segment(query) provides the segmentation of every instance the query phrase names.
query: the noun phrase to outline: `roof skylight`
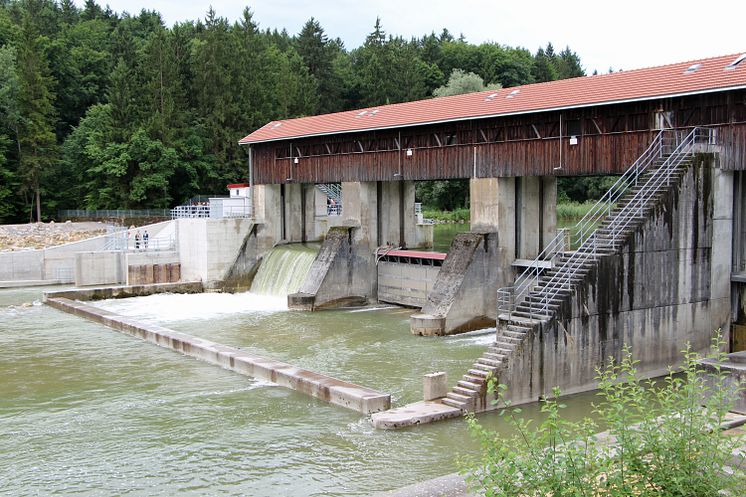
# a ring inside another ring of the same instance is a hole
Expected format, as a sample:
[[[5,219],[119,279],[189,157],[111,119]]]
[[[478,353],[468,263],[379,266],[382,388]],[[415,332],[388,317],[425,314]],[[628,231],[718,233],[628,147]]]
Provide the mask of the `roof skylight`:
[[[381,109],[376,109],[370,112],[371,116],[375,116],[380,110]]]
[[[512,91],[510,91],[512,92],[505,97],[507,98],[512,98],[520,92],[520,89],[516,89]]]
[[[273,129],[276,128],[280,127],[283,124],[280,122],[276,122],[278,123],[274,123],[272,127]]]
[[[360,112],[357,114],[357,117],[361,117],[367,114],[368,112],[369,111],[365,110]]]
[[[491,101],[495,99],[498,95],[498,93],[494,93],[489,95],[483,100],[487,101]]]
[[[689,74],[693,73],[698,70],[701,66],[701,64],[699,63],[695,63],[688,67],[684,72],[684,74]]]
[[[745,53],[743,54],[742,54],[738,57],[726,67],[726,69],[731,70],[736,68],[739,64],[745,60],[746,60],[746,53]]]

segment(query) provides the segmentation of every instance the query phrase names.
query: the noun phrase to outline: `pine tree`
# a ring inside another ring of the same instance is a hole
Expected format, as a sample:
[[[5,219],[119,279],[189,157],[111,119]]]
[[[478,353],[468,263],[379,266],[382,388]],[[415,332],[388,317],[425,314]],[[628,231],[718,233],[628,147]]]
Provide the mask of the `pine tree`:
[[[42,39],[31,21],[32,13],[26,11],[23,16],[18,47],[17,71],[19,83],[19,109],[22,116],[19,135],[20,150],[20,175],[23,180],[23,188],[33,193],[37,221],[42,221],[41,197],[45,175],[51,171],[56,162],[57,149],[54,131],[56,120],[56,112],[53,105],[54,95],[51,89],[55,83],[51,77]]]

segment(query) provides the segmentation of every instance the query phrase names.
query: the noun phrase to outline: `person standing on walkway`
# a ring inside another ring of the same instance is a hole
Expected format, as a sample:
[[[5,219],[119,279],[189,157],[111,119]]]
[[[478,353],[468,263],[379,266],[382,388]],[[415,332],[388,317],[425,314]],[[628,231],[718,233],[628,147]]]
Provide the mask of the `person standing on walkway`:
[[[140,248],[141,235],[139,230],[137,230],[135,236],[135,250],[139,250]]]
[[[147,230],[145,230],[143,236],[143,241],[144,249],[147,250],[148,248],[149,239],[149,235]]]

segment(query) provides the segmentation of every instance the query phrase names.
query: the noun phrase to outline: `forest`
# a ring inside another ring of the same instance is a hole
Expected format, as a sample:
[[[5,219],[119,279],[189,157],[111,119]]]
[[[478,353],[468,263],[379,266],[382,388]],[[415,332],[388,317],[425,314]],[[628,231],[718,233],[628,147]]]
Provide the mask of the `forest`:
[[[197,194],[225,194],[225,184],[247,180],[246,152],[237,145],[239,139],[270,121],[477,90],[493,85],[510,86],[584,75],[579,56],[568,47],[557,52],[551,43],[532,51],[495,42],[474,44],[445,30],[409,39],[387,33],[378,18],[362,46],[349,49],[311,17],[298,34],[261,26],[247,6],[239,20],[231,22],[210,8],[202,19],[167,26],[158,12],[144,9],[138,14],[118,13],[89,0],[79,9],[71,0],[0,0],[0,223],[53,219],[58,209],[106,209],[169,208]],[[422,191],[434,205],[451,199],[464,182],[442,182]]]

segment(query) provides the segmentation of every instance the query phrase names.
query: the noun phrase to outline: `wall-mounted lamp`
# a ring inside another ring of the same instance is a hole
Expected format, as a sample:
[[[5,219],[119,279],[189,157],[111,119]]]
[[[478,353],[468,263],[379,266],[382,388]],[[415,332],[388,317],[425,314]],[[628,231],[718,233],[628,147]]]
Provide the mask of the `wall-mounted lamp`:
[[[299,162],[299,158],[297,157],[295,157],[293,161],[294,164],[298,164]]]
[[[569,142],[570,145],[576,145],[578,144],[578,140],[577,136],[574,136],[574,135],[570,137]]]
[[[406,156],[408,157],[412,157],[413,155],[413,150],[410,148],[409,147],[406,151]]]

